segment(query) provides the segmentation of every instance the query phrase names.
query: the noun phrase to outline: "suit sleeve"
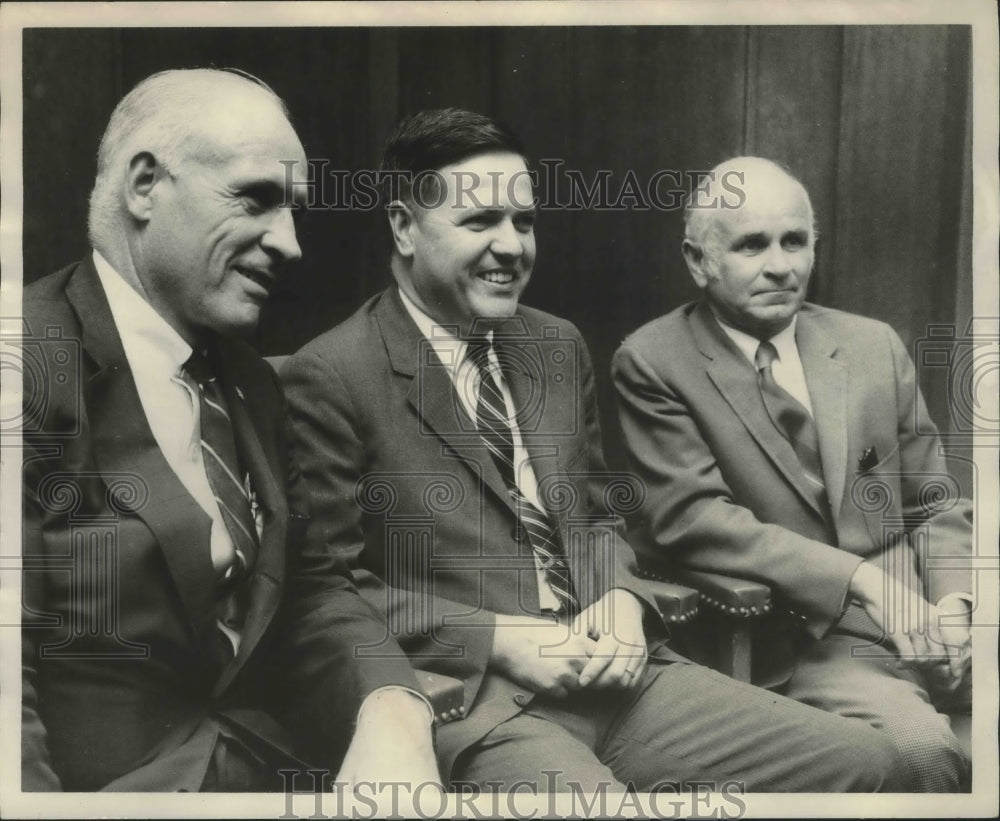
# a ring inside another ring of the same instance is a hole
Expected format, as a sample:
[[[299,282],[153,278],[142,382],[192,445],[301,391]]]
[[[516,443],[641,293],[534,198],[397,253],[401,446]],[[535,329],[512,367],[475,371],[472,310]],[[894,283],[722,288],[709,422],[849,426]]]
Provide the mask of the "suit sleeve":
[[[37,685],[38,667],[38,647],[34,636],[38,632],[28,621],[28,611],[45,612],[43,582],[39,573],[23,572],[22,601],[22,652],[21,791],[61,791],[61,783],[52,766],[47,741],[47,732],[41,717]],[[28,559],[42,556],[41,517],[37,496],[37,463],[33,449],[25,444],[23,459],[25,465],[23,491],[22,540],[22,555]]]
[[[615,354],[611,371],[618,395],[619,413],[630,462],[645,488],[646,499],[637,521],[638,543],[647,559],[670,570],[666,557],[697,569],[761,581],[777,589],[796,612],[805,617],[807,629],[815,636],[823,636],[843,612],[850,580],[862,558],[776,525],[763,523],[747,508],[737,503],[683,396],[662,377],[628,341]]]
[[[950,593],[974,594],[973,573],[964,559],[972,555],[972,503],[961,492],[948,470],[937,431],[929,421],[918,429],[917,420],[931,420],[925,402],[917,384],[914,366],[902,342],[894,331],[887,326],[886,333],[896,375],[900,464],[900,490],[903,520],[927,528],[927,551],[917,551],[918,566],[926,598],[934,604]]]
[[[384,686],[399,686],[420,692],[411,665],[393,640],[387,640],[385,620],[359,595],[345,561],[309,541],[309,496],[294,453],[286,443],[289,457],[286,485],[289,514],[288,550],[289,590],[285,600],[285,627],[280,676],[293,703],[288,720],[322,763],[336,769],[352,737],[361,704],[370,693]],[[358,657],[357,648],[382,642],[384,651],[380,656]],[[287,412],[280,422],[284,426]]]
[[[645,606],[647,621],[651,619],[662,628],[662,621],[653,595],[647,584],[639,577],[635,554],[627,540],[622,514],[630,509],[642,490],[630,482],[627,486],[616,483],[619,477],[609,472],[604,458],[593,367],[586,344],[581,337],[577,337],[581,363],[581,389],[588,454],[587,467],[588,504],[587,515],[611,523],[614,533],[614,567],[612,579],[598,579],[598,594],[602,595],[612,589],[626,589],[641,600]]]
[[[372,557],[365,554],[365,525],[356,496],[356,486],[368,470],[362,424],[364,409],[355,405],[353,387],[328,360],[314,354],[301,353],[290,359],[281,373],[290,402],[294,452],[301,465],[313,506],[309,551],[320,551],[317,562],[346,562],[365,600],[392,625],[392,637],[383,629],[384,647],[375,643],[368,650],[380,655],[399,645],[410,657],[421,657],[419,666],[465,680],[467,692],[475,693],[489,660],[494,634],[494,614],[444,597],[389,586],[371,565]]]

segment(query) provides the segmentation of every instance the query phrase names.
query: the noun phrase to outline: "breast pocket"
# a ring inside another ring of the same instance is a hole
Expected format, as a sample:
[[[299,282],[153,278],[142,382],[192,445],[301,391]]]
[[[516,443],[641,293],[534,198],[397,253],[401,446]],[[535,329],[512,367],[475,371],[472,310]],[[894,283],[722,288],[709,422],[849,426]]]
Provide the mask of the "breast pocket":
[[[885,545],[891,534],[903,528],[902,516],[903,503],[902,496],[899,447],[898,443],[888,454],[874,465],[857,473],[851,487],[851,500],[856,509],[861,513],[871,537],[876,545]]]

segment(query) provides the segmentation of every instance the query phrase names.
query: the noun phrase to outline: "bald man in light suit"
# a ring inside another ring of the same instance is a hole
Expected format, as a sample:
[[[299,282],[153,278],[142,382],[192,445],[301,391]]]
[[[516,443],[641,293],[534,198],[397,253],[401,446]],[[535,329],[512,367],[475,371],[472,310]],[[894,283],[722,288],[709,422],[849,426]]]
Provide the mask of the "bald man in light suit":
[[[685,260],[704,297],[646,325],[627,338],[612,362],[621,420],[632,467],[648,486],[647,499],[635,522],[632,541],[642,562],[654,567],[681,566],[763,581],[771,586],[778,600],[799,615],[793,671],[781,692],[825,710],[862,718],[887,732],[903,755],[919,790],[948,791],[969,788],[969,764],[944,716],[931,705],[934,695],[951,695],[969,684],[971,571],[930,567],[937,557],[971,555],[971,506],[947,471],[937,436],[916,431],[916,418],[927,418],[912,364],[898,336],[884,323],[803,302],[814,259],[813,211],[805,188],[774,162],[744,156],[719,165],[686,213]],[[949,489],[943,498],[921,492],[930,485]],[[887,493],[882,507],[872,502],[880,488]]]

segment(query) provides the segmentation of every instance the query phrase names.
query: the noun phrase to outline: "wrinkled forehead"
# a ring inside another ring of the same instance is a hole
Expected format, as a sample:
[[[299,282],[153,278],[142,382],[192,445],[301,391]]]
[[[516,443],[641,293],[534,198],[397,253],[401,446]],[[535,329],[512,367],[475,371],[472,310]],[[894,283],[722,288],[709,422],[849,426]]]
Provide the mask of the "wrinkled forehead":
[[[305,154],[297,135],[284,113],[273,100],[252,88],[240,94],[207,99],[203,110],[197,113],[198,121],[193,125],[194,147],[199,159],[228,161],[238,157],[253,158],[257,160],[293,161],[304,166]],[[298,173],[305,177],[306,171],[303,167]]]
[[[801,183],[776,169],[758,167],[747,170],[736,168],[716,177],[711,186],[707,186],[691,212],[691,220],[696,233],[707,239],[751,233],[777,234],[782,232],[803,230],[812,235],[813,212],[807,192]]]
[[[257,98],[249,105],[241,106],[225,105],[207,113],[195,131],[186,159],[214,169],[226,177],[227,183],[241,187],[264,185],[282,189],[290,198],[304,192],[310,175],[305,152],[293,128],[279,108],[266,99]]]

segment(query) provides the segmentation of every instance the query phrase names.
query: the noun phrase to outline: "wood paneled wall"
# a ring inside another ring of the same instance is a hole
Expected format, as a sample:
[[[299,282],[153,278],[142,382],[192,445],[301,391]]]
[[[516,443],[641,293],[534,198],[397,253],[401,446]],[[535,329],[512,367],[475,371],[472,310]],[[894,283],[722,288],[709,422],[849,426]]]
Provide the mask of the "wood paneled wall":
[[[382,145],[400,116],[423,108],[453,105],[491,113],[505,120],[521,135],[534,159],[560,160],[588,180],[605,170],[614,195],[631,170],[643,184],[659,170],[701,171],[736,153],[756,153],[779,160],[804,181],[813,198],[821,234],[812,298],[822,303],[888,320],[909,345],[924,335],[928,323],[966,322],[971,303],[970,238],[970,30],[966,26],[750,27],[635,27],[28,30],[24,37],[25,281],[80,258],[86,248],[85,218],[96,147],[111,110],[124,91],[155,70],[199,65],[236,66],[263,77],[286,99],[308,154],[345,171],[376,167]],[[613,351],[627,332],[696,295],[680,255],[681,211],[632,208],[605,210],[545,209],[537,223],[539,260],[525,301],[577,322],[592,347],[611,464],[621,464],[607,368]],[[300,235],[305,260],[269,306],[256,341],[265,353],[287,353],[347,315],[386,282],[387,232],[378,211],[315,210],[307,215]],[[935,374],[920,374],[936,419],[947,419],[947,385]]]

